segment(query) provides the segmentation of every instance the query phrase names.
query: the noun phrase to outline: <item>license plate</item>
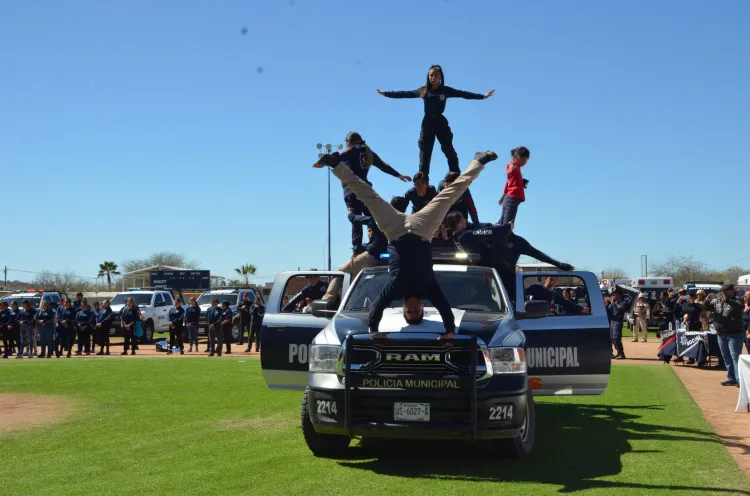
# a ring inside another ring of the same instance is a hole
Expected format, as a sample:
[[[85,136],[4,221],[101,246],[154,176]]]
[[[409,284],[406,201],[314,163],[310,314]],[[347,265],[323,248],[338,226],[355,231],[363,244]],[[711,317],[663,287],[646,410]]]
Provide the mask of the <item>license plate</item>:
[[[394,405],[394,421],[405,421],[428,422],[430,421],[430,405],[427,403],[404,403],[396,402]]]

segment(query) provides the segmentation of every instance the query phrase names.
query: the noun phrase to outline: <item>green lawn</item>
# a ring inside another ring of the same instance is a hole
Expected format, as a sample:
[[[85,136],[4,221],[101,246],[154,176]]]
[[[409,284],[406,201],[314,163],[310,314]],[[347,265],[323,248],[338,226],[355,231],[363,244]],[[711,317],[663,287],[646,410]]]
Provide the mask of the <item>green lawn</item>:
[[[0,361],[0,391],[62,395],[73,400],[79,414],[50,428],[11,433],[0,438],[0,494],[89,494],[102,495],[179,494],[340,495],[405,494],[499,494],[540,495],[571,491],[586,494],[750,494],[750,484],[715,437],[709,425],[669,367],[616,365],[608,391],[602,396],[540,399],[535,454],[523,463],[489,458],[482,450],[459,443],[388,443],[394,450],[367,450],[354,442],[346,460],[317,459],[308,452],[298,426],[300,392],[273,392],[264,387],[257,359],[112,359],[92,360]]]

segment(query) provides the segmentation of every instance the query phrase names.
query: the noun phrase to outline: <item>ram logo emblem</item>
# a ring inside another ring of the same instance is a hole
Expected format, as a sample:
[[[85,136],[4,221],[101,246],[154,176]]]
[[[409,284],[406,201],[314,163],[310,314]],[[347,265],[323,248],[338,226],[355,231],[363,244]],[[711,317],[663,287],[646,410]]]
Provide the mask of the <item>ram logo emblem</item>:
[[[440,353],[386,353],[386,360],[391,362],[395,361],[402,362],[431,362],[429,361],[440,362]]]

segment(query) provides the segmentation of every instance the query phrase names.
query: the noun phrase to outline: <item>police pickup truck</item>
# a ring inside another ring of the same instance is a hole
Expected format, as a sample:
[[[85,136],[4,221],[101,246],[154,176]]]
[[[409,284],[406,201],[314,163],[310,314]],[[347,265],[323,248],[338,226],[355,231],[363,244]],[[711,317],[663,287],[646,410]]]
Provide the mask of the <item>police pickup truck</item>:
[[[534,397],[546,395],[602,395],[609,382],[611,351],[607,316],[595,274],[588,272],[549,272],[517,273],[515,305],[494,269],[454,261],[434,264],[436,277],[456,316],[456,338],[448,343],[436,338],[445,330],[437,312],[426,299],[423,323],[409,326],[403,319],[401,301],[394,301],[385,312],[379,329],[387,338],[371,339],[367,323],[368,311],[388,278],[387,267],[366,268],[350,284],[349,275],[339,272],[284,272],[277,275],[266,309],[261,336],[261,362],[264,379],[270,388],[304,390],[301,412],[302,433],[310,450],[317,456],[336,457],[343,454],[353,437],[480,440],[489,443],[498,453],[521,459],[532,451],[535,433]],[[333,306],[322,300],[312,302],[312,313],[281,313],[282,299],[288,286],[297,286],[307,275],[341,279],[343,296]],[[560,284],[584,286],[591,297],[590,313],[577,315],[554,315],[554,305],[547,299],[533,298],[546,276],[559,277]]]
[[[117,293],[112,299],[110,304],[113,314],[112,326],[110,330],[111,335],[122,336],[123,332],[121,324],[121,317],[128,299],[132,297],[139,308],[143,317],[142,324],[144,332],[141,341],[145,343],[152,343],[154,332],[169,332],[168,314],[173,307],[175,298],[179,298],[184,301],[181,290],[161,289],[146,287],[129,288],[124,292]]]
[[[29,289],[29,290],[13,293],[3,296],[0,300],[10,305],[14,301],[18,304],[20,308],[23,301],[27,300],[33,308],[40,308],[42,301],[47,301],[51,308],[56,308],[61,302],[62,298],[67,298],[67,294],[53,289]]]

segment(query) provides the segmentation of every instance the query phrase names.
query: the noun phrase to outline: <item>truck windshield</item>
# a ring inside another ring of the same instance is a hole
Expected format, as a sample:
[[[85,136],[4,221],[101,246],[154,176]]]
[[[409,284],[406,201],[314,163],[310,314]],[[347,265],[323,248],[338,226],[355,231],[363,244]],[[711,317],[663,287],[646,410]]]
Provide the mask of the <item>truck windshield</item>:
[[[128,298],[132,297],[137,305],[150,305],[152,297],[152,294],[136,293],[121,293],[114,296],[114,297],[111,301],[111,305],[123,305],[127,303]]]
[[[14,301],[18,303],[19,309],[21,308],[21,305],[24,300],[28,300],[33,308],[38,308],[41,301],[41,296],[5,296],[0,301],[7,302],[9,309],[12,302]]]
[[[237,299],[237,294],[217,293],[203,293],[197,300],[197,305],[207,305],[211,303],[211,300],[215,298],[219,300],[220,303],[225,300],[229,300],[231,304],[235,304]]]
[[[436,271],[436,277],[439,285],[452,308],[465,310],[469,312],[498,313],[505,313],[505,305],[497,282],[491,272],[479,271],[456,272],[450,271]],[[343,311],[359,311],[368,310],[377,297],[388,279],[388,272],[378,272],[364,275],[353,289]],[[389,304],[391,308],[403,306],[401,300],[395,300]],[[429,299],[423,299],[424,306],[433,306]]]

